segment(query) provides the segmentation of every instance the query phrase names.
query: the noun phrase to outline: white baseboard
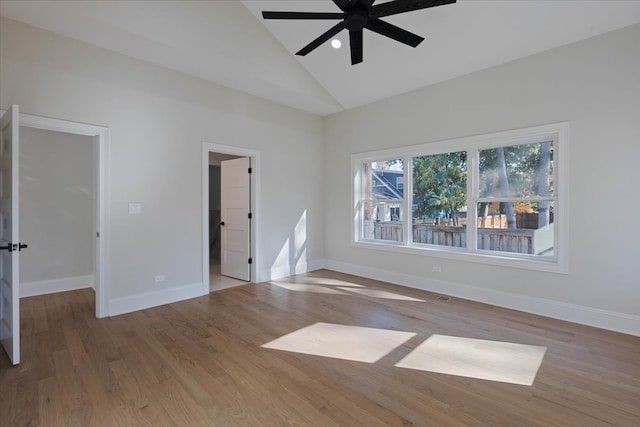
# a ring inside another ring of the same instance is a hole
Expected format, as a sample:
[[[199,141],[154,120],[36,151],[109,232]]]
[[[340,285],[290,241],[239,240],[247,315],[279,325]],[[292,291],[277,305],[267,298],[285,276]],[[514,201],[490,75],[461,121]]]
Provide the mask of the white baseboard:
[[[95,281],[94,275],[86,275],[84,276],[71,277],[65,278],[48,280],[24,283],[20,283],[20,297],[27,297],[81,289],[92,287],[93,289]]]
[[[203,294],[203,283],[195,283],[184,286],[139,294],[109,300],[108,305],[108,316],[114,316],[140,310],[176,302],[201,296],[207,294]]]
[[[640,337],[640,316],[587,307],[545,299],[451,282],[394,272],[331,260],[325,260],[325,268],[336,271],[438,293],[530,313],[628,334]]]
[[[269,270],[262,270],[259,275],[259,280],[256,282],[267,282],[265,281],[275,280],[297,274],[301,274],[312,271],[324,268],[324,260],[315,260],[302,263],[299,263],[294,266],[286,266],[268,269]]]

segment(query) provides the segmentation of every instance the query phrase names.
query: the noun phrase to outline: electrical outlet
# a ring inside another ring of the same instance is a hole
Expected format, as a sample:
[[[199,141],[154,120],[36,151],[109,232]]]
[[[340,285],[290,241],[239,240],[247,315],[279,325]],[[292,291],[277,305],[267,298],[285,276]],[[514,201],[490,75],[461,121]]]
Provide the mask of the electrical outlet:
[[[433,273],[434,272],[441,273],[442,271],[441,267],[439,266],[434,265],[432,268]]]
[[[161,275],[156,275],[154,278],[154,279],[156,283],[165,281],[166,280],[166,276],[163,274]]]

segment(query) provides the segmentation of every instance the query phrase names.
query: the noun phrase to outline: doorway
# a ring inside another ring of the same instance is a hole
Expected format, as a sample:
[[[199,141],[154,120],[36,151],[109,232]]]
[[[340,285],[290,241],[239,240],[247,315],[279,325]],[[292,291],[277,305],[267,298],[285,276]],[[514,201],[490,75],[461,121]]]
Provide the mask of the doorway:
[[[67,134],[71,137],[82,137],[82,141],[92,144],[91,157],[91,188],[75,187],[65,188],[67,192],[91,193],[90,224],[89,230],[91,242],[91,257],[92,283],[96,295],[95,302],[96,317],[101,318],[109,315],[108,310],[108,224],[107,185],[109,129],[104,127],[20,113],[20,128],[26,128],[30,130],[52,132],[58,135],[62,133]],[[77,284],[82,287],[82,282],[88,276],[80,275]],[[57,283],[62,286],[69,286],[68,282],[61,284]]]
[[[20,240],[29,244],[27,250],[21,251],[19,273],[20,298],[94,287],[95,261],[95,215],[94,211],[95,189],[95,170],[94,155],[97,145],[93,137],[21,126],[19,130],[19,230]]]
[[[42,150],[53,147],[43,147],[32,154],[36,161],[31,163],[20,158],[20,130],[29,129],[88,136],[79,140],[81,145],[87,145],[87,141],[92,143],[88,156],[80,161],[90,163],[93,169],[88,172],[89,179],[83,181],[81,187],[91,195],[91,200],[80,208],[92,214],[87,220],[88,237],[95,244],[87,243],[93,251],[93,278],[96,298],[95,303],[96,317],[108,316],[107,301],[107,283],[108,224],[107,191],[107,160],[109,133],[107,128],[19,113],[19,106],[14,104],[6,111],[0,110],[0,155],[2,162],[2,224],[2,274],[2,294],[0,298],[0,340],[11,361],[15,365],[20,363],[20,253],[21,249],[28,249],[28,244],[20,241],[20,168],[28,163],[34,173],[37,168],[48,168],[47,162],[41,163]],[[39,240],[38,244],[51,241],[50,235],[54,230],[44,230],[48,237]],[[71,181],[78,181],[74,171],[68,171],[72,177]],[[56,253],[66,248],[54,247],[52,252]],[[68,152],[61,157],[74,155]],[[48,198],[63,197],[59,194]],[[35,174],[31,174],[31,179],[35,180]],[[60,208],[63,204],[58,203],[56,207]],[[75,186],[74,190],[79,191],[79,187]],[[91,237],[95,233],[95,238]]]
[[[256,220],[258,192],[257,178],[259,159],[256,151],[209,143],[203,143],[203,292],[212,292],[256,281],[256,269],[257,261],[255,251],[258,227]]]

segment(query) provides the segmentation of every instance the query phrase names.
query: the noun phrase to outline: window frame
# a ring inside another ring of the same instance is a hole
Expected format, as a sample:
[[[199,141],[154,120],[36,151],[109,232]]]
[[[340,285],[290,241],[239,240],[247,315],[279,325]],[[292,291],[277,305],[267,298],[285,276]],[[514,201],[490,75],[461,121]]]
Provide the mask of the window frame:
[[[358,201],[358,205],[361,206],[360,215],[363,215],[362,206],[363,203],[369,203],[373,206],[381,202],[387,204],[396,204],[400,205],[400,216],[403,222],[405,221],[406,211],[406,202],[405,204],[406,194],[403,188],[401,200],[398,198],[381,200],[377,200],[373,197],[369,200],[364,197],[360,197]],[[371,158],[360,162],[361,168],[366,163],[370,164],[370,169],[372,172],[371,163],[385,162],[391,160],[403,160],[403,176],[405,172],[404,160],[400,158]],[[364,227],[363,222],[358,224],[359,228],[355,231],[357,235],[356,239],[363,241],[373,241],[375,240],[360,239],[361,234],[363,233]],[[365,177],[363,176],[358,176],[359,181],[358,184],[360,188],[359,194],[363,194],[362,192],[364,187]],[[381,242],[392,242],[387,240],[378,240]],[[373,184],[372,190],[377,186]]]
[[[568,273],[569,225],[567,220],[569,212],[569,197],[568,188],[569,166],[568,158],[569,144],[569,121],[551,124],[459,138],[356,154],[351,155],[351,174],[352,178],[351,195],[352,204],[351,247],[372,249],[390,252],[428,256],[455,260],[565,274]],[[490,251],[477,249],[477,203],[485,198],[479,198],[479,154],[481,150],[538,142],[553,141],[553,169],[554,195],[548,197],[553,199],[554,213],[554,257],[538,258],[523,254]],[[467,247],[460,248],[413,243],[413,219],[412,215],[413,193],[413,157],[448,153],[457,151],[467,151]],[[404,160],[403,234],[404,242],[397,242],[361,239],[362,219],[361,203],[364,184],[361,164],[368,162],[391,158]]]

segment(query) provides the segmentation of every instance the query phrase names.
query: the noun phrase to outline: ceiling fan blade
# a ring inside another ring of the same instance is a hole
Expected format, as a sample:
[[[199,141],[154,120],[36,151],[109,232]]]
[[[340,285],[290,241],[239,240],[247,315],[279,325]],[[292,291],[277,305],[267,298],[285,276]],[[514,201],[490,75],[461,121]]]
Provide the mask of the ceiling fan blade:
[[[377,19],[373,19],[368,22],[366,28],[377,33],[413,47],[414,48],[422,42],[424,38],[387,22]]]
[[[269,11],[263,11],[262,13],[263,19],[294,19],[299,20],[303,19],[310,20],[338,19],[343,19],[345,14],[337,12],[335,13],[315,12],[291,12]]]
[[[377,17],[383,17],[410,11],[439,6],[453,3],[457,0],[396,0],[375,5],[371,7],[371,15]]]
[[[359,30],[351,31],[349,32],[350,38],[350,42],[351,60],[353,65],[363,62],[363,30],[361,29]]]
[[[312,51],[344,29],[344,22],[341,21],[333,27],[321,35],[306,46],[295,54],[303,57]]]
[[[340,9],[344,11],[352,6],[354,2],[351,0],[333,0],[333,1]]]

